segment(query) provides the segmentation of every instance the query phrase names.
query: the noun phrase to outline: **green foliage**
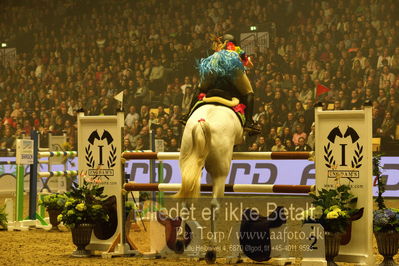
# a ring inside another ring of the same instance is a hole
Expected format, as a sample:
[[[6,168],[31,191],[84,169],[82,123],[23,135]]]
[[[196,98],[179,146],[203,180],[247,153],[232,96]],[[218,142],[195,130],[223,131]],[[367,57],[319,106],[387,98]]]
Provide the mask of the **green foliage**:
[[[134,210],[136,209],[136,204],[132,201],[129,201],[125,202],[125,208],[127,212],[131,212],[129,211]]]
[[[4,165],[0,165],[0,175],[4,174],[5,172],[5,166]]]
[[[39,205],[41,205],[45,207],[46,209],[51,210],[62,210],[64,207],[66,201],[66,197],[64,194],[60,194],[56,193],[56,194],[45,195],[42,200],[39,200]]]
[[[106,210],[104,209],[102,200],[108,196],[103,195],[104,188],[93,182],[84,181],[83,186],[78,186],[78,184],[74,183],[71,191],[65,193],[66,197],[66,202],[62,213],[58,216],[58,220],[63,222],[67,226],[71,228],[75,227],[75,225],[85,223],[95,223],[104,221],[108,221],[109,218]]]
[[[314,207],[302,213],[304,222],[311,222],[320,223],[324,227],[325,231],[334,232],[345,232],[346,228],[350,222],[350,218],[360,210],[355,208],[358,199],[350,191],[350,187],[346,185],[341,185],[336,188],[327,190],[323,188],[316,193],[310,193],[310,195],[313,199],[312,203]]]
[[[1,208],[0,209],[0,228],[5,229],[7,229],[7,225],[8,223],[7,218],[7,214],[5,212],[5,208],[7,206],[5,206]]]
[[[381,154],[374,154],[373,159],[373,176],[375,176],[375,180],[378,187],[378,195],[375,200],[378,206],[378,209],[381,210],[386,209],[386,207],[383,196],[382,195],[385,191],[385,185],[381,176]]]

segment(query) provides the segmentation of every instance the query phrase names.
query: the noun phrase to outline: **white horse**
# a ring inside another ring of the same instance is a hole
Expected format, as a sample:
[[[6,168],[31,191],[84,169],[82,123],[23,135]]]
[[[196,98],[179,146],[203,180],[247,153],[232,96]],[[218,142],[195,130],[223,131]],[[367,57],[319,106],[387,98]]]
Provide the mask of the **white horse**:
[[[228,107],[212,104],[208,104],[198,108],[191,116],[187,122],[183,135],[180,153],[179,161],[182,178],[182,184],[180,190],[174,197],[182,199],[182,208],[186,208],[187,200],[199,197],[200,193],[200,181],[202,170],[204,167],[211,176],[213,185],[212,190],[211,213],[216,215],[211,217],[211,227],[212,235],[214,235],[217,216],[219,212],[219,204],[217,199],[224,196],[226,178],[229,172],[233,154],[233,146],[241,143],[243,139],[243,128],[236,114]],[[183,239],[185,235],[185,224],[183,220],[176,244],[176,252],[180,253],[184,251],[184,246]],[[215,248],[216,242],[214,238],[205,256],[208,263],[213,263],[216,259],[216,253]]]

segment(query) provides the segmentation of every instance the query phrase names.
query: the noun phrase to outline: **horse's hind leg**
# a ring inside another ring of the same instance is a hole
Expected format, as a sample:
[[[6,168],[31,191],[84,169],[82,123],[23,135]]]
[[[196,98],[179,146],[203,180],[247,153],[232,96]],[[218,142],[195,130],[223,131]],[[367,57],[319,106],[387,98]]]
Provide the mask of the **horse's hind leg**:
[[[216,259],[216,247],[218,243],[216,243],[222,239],[219,239],[221,234],[217,231],[216,227],[216,223],[219,215],[220,209],[220,205],[218,199],[224,197],[225,186],[225,182],[230,166],[230,162],[223,162],[219,164],[214,160],[211,167],[207,167],[208,172],[211,174],[213,184],[213,188],[211,204],[211,233],[212,239],[205,256],[207,263],[214,263]],[[217,169],[214,169],[215,165],[221,167]]]
[[[179,254],[183,254],[185,249],[186,233],[185,229],[186,225],[186,223],[185,219],[182,219],[180,227],[178,231],[175,246],[175,253]],[[188,212],[186,199],[184,199],[181,204],[182,204],[181,208],[182,212],[185,212],[186,214],[187,210]]]

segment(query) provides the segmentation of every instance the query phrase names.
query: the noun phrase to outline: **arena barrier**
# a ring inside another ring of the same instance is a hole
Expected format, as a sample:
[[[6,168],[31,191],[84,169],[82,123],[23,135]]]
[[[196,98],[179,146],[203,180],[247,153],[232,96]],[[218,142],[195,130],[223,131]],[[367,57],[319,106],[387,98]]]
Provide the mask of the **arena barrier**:
[[[316,169],[316,188],[334,188],[337,178],[341,184],[346,183],[352,187],[352,191],[358,198],[357,208],[365,208],[364,216],[356,221],[352,227],[352,237],[348,244],[342,247],[337,261],[352,262],[361,265],[372,265],[374,261],[372,249],[372,186],[371,182],[372,170],[371,106],[365,106],[363,110],[337,111],[323,111],[321,107],[315,109],[316,122],[316,147],[315,158],[317,158]],[[78,117],[79,166],[79,171],[85,174],[79,176],[81,183],[85,177],[95,177],[103,180],[104,194],[115,196],[117,204],[118,224],[114,233],[109,239],[101,240],[93,235],[88,249],[107,251],[102,255],[107,256],[129,254],[137,254],[136,250],[130,245],[126,239],[124,224],[124,197],[121,193],[124,183],[124,175],[122,159],[155,159],[162,160],[178,158],[178,153],[145,152],[135,153],[126,152],[122,154],[122,129],[124,125],[124,114],[120,112],[115,116],[102,116],[98,117],[86,116],[81,112]],[[234,159],[313,159],[312,153],[236,153]],[[153,189],[163,190],[162,185]],[[319,257],[320,265],[325,265]]]

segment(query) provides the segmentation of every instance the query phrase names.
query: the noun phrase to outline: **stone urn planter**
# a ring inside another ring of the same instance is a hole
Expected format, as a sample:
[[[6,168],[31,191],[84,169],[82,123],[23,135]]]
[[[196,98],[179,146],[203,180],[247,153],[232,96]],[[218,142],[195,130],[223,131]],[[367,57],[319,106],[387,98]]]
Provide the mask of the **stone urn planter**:
[[[338,255],[339,251],[342,234],[340,233],[335,233],[326,231],[325,234],[325,248],[327,264],[328,266],[332,266],[337,265],[334,261],[334,258]]]
[[[374,232],[379,252],[384,258],[383,262],[379,265],[383,266],[398,265],[394,263],[393,256],[397,254],[399,246],[399,232],[393,231],[388,231],[386,232]]]
[[[361,209],[350,217],[349,221],[350,221],[346,228],[346,229],[341,238],[341,245],[346,245],[350,242],[351,238],[352,224],[352,222],[358,220],[362,217],[364,212],[364,208],[361,208]]]
[[[91,253],[87,250],[85,248],[90,242],[91,237],[94,226],[93,224],[89,224],[85,223],[83,224],[79,224],[77,225],[73,228],[71,228],[72,236],[73,243],[77,246],[77,248],[72,254],[73,257],[90,257]]]
[[[47,209],[47,211],[49,215],[50,224],[52,225],[51,231],[59,231],[58,225],[61,223],[57,220],[58,215],[62,214],[61,213],[61,210],[57,209]]]

